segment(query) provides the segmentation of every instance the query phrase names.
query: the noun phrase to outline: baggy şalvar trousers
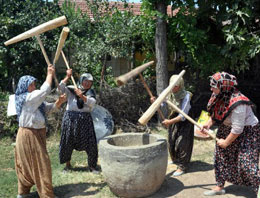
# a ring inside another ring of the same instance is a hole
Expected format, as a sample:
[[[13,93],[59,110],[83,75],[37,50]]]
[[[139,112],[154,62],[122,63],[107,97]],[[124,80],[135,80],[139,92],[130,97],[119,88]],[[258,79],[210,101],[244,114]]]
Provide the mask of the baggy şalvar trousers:
[[[50,162],[49,156],[47,152],[46,143],[46,128],[40,129],[26,128],[20,127],[17,134],[15,150],[15,164],[16,172],[18,180],[18,194],[20,195],[29,194],[32,186],[36,184],[38,195],[39,193],[40,198],[54,198],[52,183],[51,163]]]

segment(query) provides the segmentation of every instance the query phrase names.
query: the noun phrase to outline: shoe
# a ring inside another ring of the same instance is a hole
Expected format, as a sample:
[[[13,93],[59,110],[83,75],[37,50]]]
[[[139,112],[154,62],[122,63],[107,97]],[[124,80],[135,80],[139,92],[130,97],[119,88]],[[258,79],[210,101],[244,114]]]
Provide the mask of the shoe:
[[[65,166],[63,170],[63,173],[67,173],[68,171],[72,170],[72,166]]]
[[[101,172],[97,170],[95,170],[90,171],[94,174],[99,174]]]
[[[220,195],[224,195],[225,194],[225,190],[223,189],[219,191],[212,190],[206,191],[204,193],[205,196],[211,196]]]
[[[29,198],[29,194],[25,194],[23,195],[17,195],[17,198]]]
[[[179,172],[180,171],[177,172],[176,170],[172,175],[175,177],[182,175],[186,172],[183,171]]]
[[[170,165],[174,164],[171,160],[170,162],[169,160],[168,165]]]
[[[101,172],[97,169],[95,168],[90,168],[90,172],[94,174],[99,174]]]

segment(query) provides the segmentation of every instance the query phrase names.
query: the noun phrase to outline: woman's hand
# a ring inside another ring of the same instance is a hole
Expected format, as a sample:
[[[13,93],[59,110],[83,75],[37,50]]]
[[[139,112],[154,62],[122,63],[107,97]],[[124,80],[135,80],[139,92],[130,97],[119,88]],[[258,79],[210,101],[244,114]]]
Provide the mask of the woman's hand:
[[[208,124],[206,124],[202,126],[200,132],[201,132],[206,135],[209,135],[207,134],[209,133],[205,132],[209,130],[211,126]]]
[[[226,140],[221,138],[222,139],[217,140],[217,145],[224,149],[226,149],[229,145]]]
[[[48,65],[47,71],[47,75],[49,75],[53,76],[55,73],[55,69],[51,63],[50,65]]]
[[[63,103],[67,101],[67,97],[65,93],[61,95],[60,95],[56,102],[55,103],[56,107],[59,108],[60,108],[60,107]]]
[[[72,69],[68,69],[67,68],[66,73],[67,78],[71,78],[72,74]]]
[[[75,89],[75,92],[77,96],[79,96],[85,103],[87,101],[87,97],[83,95],[83,92],[79,89]]]
[[[174,119],[165,119],[162,123],[164,126],[168,128],[171,124],[174,124]]]
[[[83,94],[81,90],[77,88],[75,89],[74,90],[77,96],[79,96],[81,99],[83,96]]]
[[[155,98],[154,96],[150,98],[150,102],[152,103],[156,100],[156,96]]]

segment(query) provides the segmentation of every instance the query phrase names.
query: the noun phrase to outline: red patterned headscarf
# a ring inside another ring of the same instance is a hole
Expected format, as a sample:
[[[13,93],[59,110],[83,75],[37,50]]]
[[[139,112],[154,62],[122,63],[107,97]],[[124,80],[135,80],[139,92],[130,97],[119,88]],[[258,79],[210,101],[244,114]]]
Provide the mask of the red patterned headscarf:
[[[212,94],[207,106],[207,110],[210,112],[212,119],[218,122],[223,122],[225,119],[237,105],[241,104],[245,104],[252,105],[252,102],[245,96],[236,88],[237,84],[237,80],[235,76],[225,72],[218,72],[211,76],[210,77],[210,86],[216,88],[220,90],[219,94],[212,93]]]

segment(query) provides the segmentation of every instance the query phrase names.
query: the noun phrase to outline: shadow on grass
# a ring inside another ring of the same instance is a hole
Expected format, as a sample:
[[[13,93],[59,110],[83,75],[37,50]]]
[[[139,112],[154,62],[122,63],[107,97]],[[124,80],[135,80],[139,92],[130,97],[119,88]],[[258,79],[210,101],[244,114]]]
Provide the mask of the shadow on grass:
[[[60,186],[54,188],[54,192],[56,195],[57,196],[61,198],[67,198],[77,196],[92,196],[98,193],[102,188],[106,186],[106,183],[104,182],[102,183],[97,184],[95,183],[84,183],[72,184],[68,184]]]
[[[63,171],[64,173],[69,172],[91,172],[89,167],[73,167],[69,168],[69,169],[65,171],[64,169]],[[97,164],[96,170],[100,171],[101,173],[101,167],[98,165]]]
[[[54,194],[60,198],[70,198],[76,196],[93,196],[99,192],[100,192],[101,189],[106,186],[106,183],[104,182],[102,183],[97,184],[95,183],[86,183],[68,184],[60,186],[54,187]],[[28,198],[39,198],[39,196],[37,192],[31,192]]]

